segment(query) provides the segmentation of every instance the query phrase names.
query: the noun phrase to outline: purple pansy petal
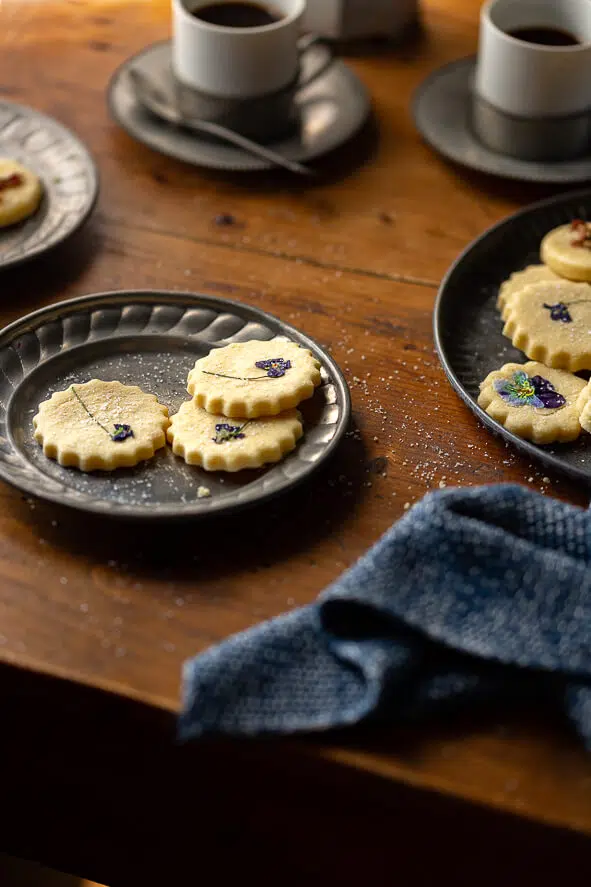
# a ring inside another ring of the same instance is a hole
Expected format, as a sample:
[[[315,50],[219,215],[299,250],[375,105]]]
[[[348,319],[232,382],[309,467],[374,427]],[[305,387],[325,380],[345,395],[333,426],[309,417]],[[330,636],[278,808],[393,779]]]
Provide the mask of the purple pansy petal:
[[[557,392],[553,384],[546,379],[538,375],[532,378],[532,382],[537,396],[542,402],[544,407],[550,409],[556,409],[560,408],[566,404],[566,400],[563,395]]]

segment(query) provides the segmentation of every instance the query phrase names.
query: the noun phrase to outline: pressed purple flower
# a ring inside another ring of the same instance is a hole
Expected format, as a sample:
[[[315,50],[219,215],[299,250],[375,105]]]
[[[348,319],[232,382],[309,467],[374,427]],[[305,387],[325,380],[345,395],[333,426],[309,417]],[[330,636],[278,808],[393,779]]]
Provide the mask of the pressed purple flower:
[[[134,437],[134,433],[130,425],[126,424],[114,423],[114,431],[111,435],[111,440],[115,442],[120,442],[125,440],[131,437]]]
[[[493,387],[498,394],[511,405],[516,407],[529,406],[539,409],[545,408],[550,409],[558,409],[566,405],[566,400],[554,387],[551,382],[540,376],[529,377],[524,371],[519,370],[509,379],[500,379],[495,381]]]
[[[550,381],[538,375],[531,378],[537,398],[542,402],[544,408],[553,409],[558,409],[562,407],[566,404],[566,399],[558,392]]]
[[[258,369],[267,370],[267,376],[271,378],[279,378],[284,376],[287,370],[291,369],[292,365],[290,360],[286,361],[280,357],[279,358],[263,360],[256,362],[255,365]]]
[[[88,415],[98,427],[99,427],[110,437],[113,442],[121,442],[130,437],[134,437],[134,433],[130,426],[126,424],[114,423],[114,432],[111,432],[95,417],[81,398],[73,384],[71,390],[75,397]]]
[[[229,441],[233,441],[245,438],[243,430],[248,422],[241,426],[234,426],[227,423],[222,423],[220,424],[216,424],[215,429],[216,436],[212,440],[217,444],[221,444]]]
[[[571,323],[573,319],[566,304],[561,302],[554,305],[549,305],[544,302],[544,308],[550,311],[551,320],[566,323]]]

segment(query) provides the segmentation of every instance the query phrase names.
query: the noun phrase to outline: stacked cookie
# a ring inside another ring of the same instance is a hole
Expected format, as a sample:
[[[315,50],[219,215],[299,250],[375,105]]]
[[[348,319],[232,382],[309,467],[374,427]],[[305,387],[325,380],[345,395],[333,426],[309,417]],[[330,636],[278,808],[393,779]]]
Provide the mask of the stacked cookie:
[[[591,432],[591,387],[574,373],[591,370],[591,224],[577,220],[547,233],[541,244],[542,264],[530,266],[513,274],[500,288],[497,305],[504,323],[503,334],[531,360],[525,364],[508,364],[488,376],[482,384],[478,402],[490,415],[514,433],[538,443],[575,440],[583,429]]]
[[[189,375],[187,389],[193,399],[184,403],[172,419],[167,435],[173,451],[191,465],[197,465],[209,471],[237,471],[279,461],[294,448],[303,431],[301,415],[296,408],[302,401],[311,397],[321,382],[320,364],[309,351],[292,342],[274,339],[270,342],[256,340],[227,346],[210,352],[207,356],[198,360]]]

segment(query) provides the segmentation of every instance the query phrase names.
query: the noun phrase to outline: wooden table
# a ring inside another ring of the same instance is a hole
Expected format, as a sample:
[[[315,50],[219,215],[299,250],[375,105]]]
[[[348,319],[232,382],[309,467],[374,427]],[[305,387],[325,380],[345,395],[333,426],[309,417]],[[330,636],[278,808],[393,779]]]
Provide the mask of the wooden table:
[[[459,251],[494,221],[547,191],[470,175],[436,158],[415,133],[408,111],[412,92],[431,69],[475,50],[479,0],[425,0],[423,36],[400,49],[348,58],[373,95],[376,120],[355,142],[322,162],[323,182],[309,189],[281,174],[228,177],[186,167],[136,144],[108,119],[104,90],[114,69],[129,55],[170,32],[167,0],[4,0],[0,7],[0,94],[54,115],[84,138],[98,161],[102,181],[99,207],[85,230],[52,255],[1,277],[1,323],[58,299],[119,288],[164,288],[221,294],[260,307],[294,324],[329,348],[348,376],[359,435],[346,439],[329,468],[277,506],[279,518],[290,515],[291,531],[262,517],[158,532],[118,528],[26,500],[6,486],[0,487],[0,676],[7,705],[2,733],[2,785],[11,815],[0,849],[26,854],[110,884],[168,883],[162,872],[185,871],[199,828],[199,871],[249,871],[286,883],[326,883],[328,872],[353,885],[373,870],[375,884],[389,883],[392,863],[404,884],[430,882],[435,858],[462,885],[473,861],[481,882],[527,883],[535,859],[535,884],[554,883],[562,859],[575,860],[579,879],[591,845],[591,760],[561,727],[506,713],[463,724],[350,735],[313,742],[219,745],[180,750],[171,745],[182,661],[228,635],[311,600],[371,545],[412,503],[437,486],[515,481],[583,506],[585,491],[528,463],[482,429],[448,386],[432,348],[431,311],[439,280]],[[226,212],[238,223],[220,228],[214,218]],[[491,828],[500,853],[487,852]],[[190,796],[191,818],[180,816]]]

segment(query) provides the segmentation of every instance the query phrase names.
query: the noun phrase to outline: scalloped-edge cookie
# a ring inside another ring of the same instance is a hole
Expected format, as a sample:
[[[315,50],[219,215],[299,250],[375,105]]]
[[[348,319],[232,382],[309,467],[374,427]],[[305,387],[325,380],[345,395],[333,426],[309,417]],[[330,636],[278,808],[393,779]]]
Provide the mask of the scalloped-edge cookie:
[[[497,308],[501,313],[502,318],[505,320],[506,308],[512,299],[514,295],[528,285],[548,281],[559,281],[561,278],[546,265],[542,264],[528,266],[520,271],[515,272],[506,280],[501,285],[497,299]]]
[[[229,422],[227,416],[211,414],[191,401],[183,402],[177,414],[172,416],[167,436],[174,453],[184,459],[187,464],[199,466],[208,471],[236,472],[245,469],[260,468],[266,464],[279,462],[282,458],[294,449],[303,432],[301,417],[296,408],[276,416]]]
[[[478,404],[493,418],[514,434],[538,444],[549,444],[555,442],[568,442],[577,439],[581,433],[578,400],[587,383],[570,373],[550,368],[537,362],[529,362],[525,364],[508,363],[497,371],[491,372],[481,384]]]
[[[33,420],[35,440],[43,447],[44,454],[65,467],[73,467],[85,472],[98,470],[109,471],[124,467],[132,467],[153,457],[156,451],[166,445],[166,431],[170,423],[167,407],[159,403],[155,395],[143,392],[139,387],[125,385],[118,381],[103,381],[95,379],[88,382],[69,386],[66,390],[58,391],[39,405],[39,411]]]
[[[197,361],[193,370],[189,373],[187,390],[194,398],[196,405],[215,415],[221,415],[231,418],[255,418],[265,416],[273,416],[294,408],[301,402],[313,396],[315,388],[321,384],[320,363],[309,350],[287,340],[275,339],[268,341],[253,340],[242,343],[235,343],[212,351],[206,356]]]
[[[554,229],[547,234],[542,241],[540,253],[542,261],[560,276],[570,280],[591,282],[591,224],[582,220],[574,220],[573,222]]]
[[[562,281],[532,284],[514,295],[506,307],[506,321],[502,333],[512,340],[513,345],[523,351],[529,359],[538,361],[552,367],[570,371],[591,370],[591,288],[588,284]]]
[[[43,191],[41,183],[37,175],[31,170],[12,159],[6,158],[0,158],[0,228],[4,228],[22,221],[29,217],[38,209],[42,196]]]
[[[579,395],[577,403],[577,407],[579,411],[579,420],[582,427],[586,432],[591,433],[591,380],[583,389]]]

